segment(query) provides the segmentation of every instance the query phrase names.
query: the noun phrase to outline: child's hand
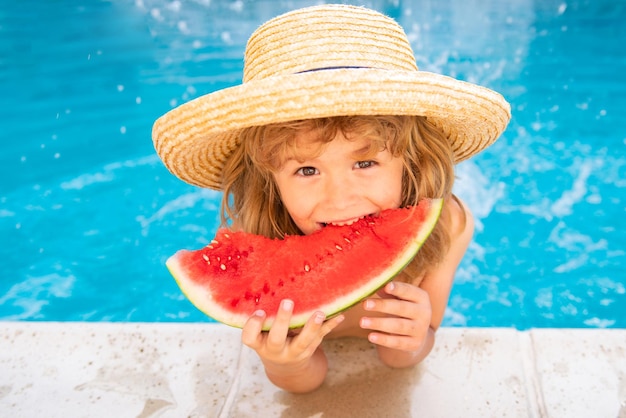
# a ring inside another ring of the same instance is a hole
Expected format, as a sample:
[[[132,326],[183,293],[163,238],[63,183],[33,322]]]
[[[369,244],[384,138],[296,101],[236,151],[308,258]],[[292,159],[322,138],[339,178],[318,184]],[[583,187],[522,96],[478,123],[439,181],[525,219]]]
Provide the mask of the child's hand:
[[[263,332],[262,327],[267,313],[258,310],[246,323],[243,329],[242,338],[243,343],[257,352],[265,366],[276,370],[281,369],[288,373],[308,366],[309,361],[326,335],[343,320],[343,316],[339,315],[327,321],[323,312],[316,312],[307,322],[297,335],[292,336],[289,331],[289,323],[293,310],[293,301],[286,299],[281,302],[274,324],[268,332]]]
[[[379,294],[382,298],[369,298],[364,301],[364,310],[381,314],[383,316],[362,317],[360,323],[361,328],[372,330],[368,337],[369,341],[378,345],[392,349],[410,352],[421,350],[428,336],[432,314],[432,309],[428,293],[419,287],[408,283],[394,281],[387,284]]]

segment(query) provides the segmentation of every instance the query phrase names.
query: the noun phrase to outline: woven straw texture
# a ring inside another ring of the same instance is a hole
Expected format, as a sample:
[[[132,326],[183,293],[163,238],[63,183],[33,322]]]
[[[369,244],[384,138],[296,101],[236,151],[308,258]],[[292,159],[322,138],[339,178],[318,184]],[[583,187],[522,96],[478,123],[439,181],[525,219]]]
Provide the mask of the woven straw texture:
[[[195,185],[220,190],[222,166],[238,144],[238,133],[242,128],[301,119],[345,115],[424,115],[447,135],[452,145],[456,162],[463,161],[492,144],[503,132],[510,118],[510,106],[501,95],[489,89],[441,75],[418,70],[410,44],[402,28],[393,20],[375,11],[360,7],[337,5],[325,5],[296,10],[268,21],[253,33],[248,42],[245,54],[243,84],[199,97],[170,111],[156,121],[153,128],[153,139],[156,151],[168,169],[182,180]]]

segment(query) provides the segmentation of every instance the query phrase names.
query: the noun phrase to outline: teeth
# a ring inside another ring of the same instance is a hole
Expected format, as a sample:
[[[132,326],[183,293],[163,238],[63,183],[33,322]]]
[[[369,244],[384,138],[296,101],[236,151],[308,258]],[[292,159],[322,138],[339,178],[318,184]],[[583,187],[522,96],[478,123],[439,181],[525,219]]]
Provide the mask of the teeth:
[[[325,223],[325,225],[343,226],[347,226],[351,225],[359,220],[364,218],[366,215],[360,216],[362,217],[352,219],[352,220],[340,222],[335,222]]]

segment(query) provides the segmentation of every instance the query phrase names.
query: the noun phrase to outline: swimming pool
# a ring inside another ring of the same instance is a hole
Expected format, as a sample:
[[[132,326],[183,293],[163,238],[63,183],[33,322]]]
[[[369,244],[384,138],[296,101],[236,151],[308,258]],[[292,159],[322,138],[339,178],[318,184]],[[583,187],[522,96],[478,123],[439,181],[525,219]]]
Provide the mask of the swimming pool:
[[[258,24],[282,12],[319,1],[174,1],[138,0],[34,2],[8,2],[0,14],[0,106],[3,116],[0,192],[0,319],[78,321],[207,321],[183,296],[164,266],[165,259],[179,249],[206,245],[218,224],[218,193],[187,186],[168,173],[154,154],[149,133],[154,120],[170,108],[201,94],[240,83],[244,42]],[[456,191],[471,207],[477,219],[476,237],[459,270],[445,320],[445,325],[537,327],[626,327],[626,124],[626,55],[622,52],[626,39],[626,1],[487,1],[474,4],[463,0],[406,2],[397,0],[361,2],[396,18],[409,33],[420,68],[483,84],[503,93],[513,107],[513,120],[501,140],[477,158],[459,165]]]

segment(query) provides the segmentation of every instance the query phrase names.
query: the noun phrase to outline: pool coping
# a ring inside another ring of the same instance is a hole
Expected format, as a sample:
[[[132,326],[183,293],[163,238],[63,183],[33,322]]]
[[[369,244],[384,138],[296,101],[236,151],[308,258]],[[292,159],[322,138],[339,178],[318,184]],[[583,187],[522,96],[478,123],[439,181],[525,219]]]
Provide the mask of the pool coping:
[[[295,395],[283,392],[269,383],[255,354],[241,344],[238,330],[218,324],[204,323],[7,322],[0,322],[2,353],[0,357],[0,415],[15,417],[170,417],[193,416],[238,417],[347,417],[352,416],[437,417],[500,416],[527,417],[626,417],[626,329],[533,329],[526,331],[504,328],[441,328],[433,352],[420,366],[409,369],[391,369],[379,364],[373,346],[366,341],[354,339],[331,340],[324,343],[330,365],[328,376],[322,387],[309,395]]]

